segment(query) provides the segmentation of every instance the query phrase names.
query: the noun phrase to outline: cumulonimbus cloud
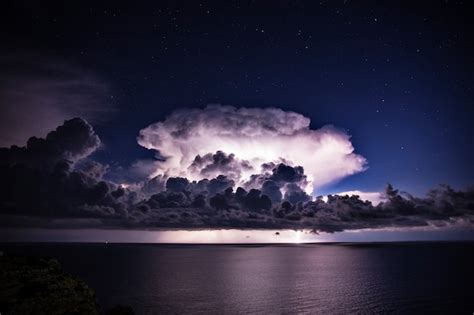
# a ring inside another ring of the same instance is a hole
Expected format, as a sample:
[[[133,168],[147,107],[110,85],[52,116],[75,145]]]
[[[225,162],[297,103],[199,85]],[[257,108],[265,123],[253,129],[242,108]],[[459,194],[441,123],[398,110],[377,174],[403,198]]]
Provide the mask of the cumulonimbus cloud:
[[[79,118],[66,121],[43,139],[34,137],[29,139],[25,147],[0,148],[0,227],[25,226],[45,227],[74,226],[97,226],[141,228],[212,229],[308,229],[318,232],[336,232],[371,228],[375,229],[401,227],[463,227],[472,228],[474,224],[474,188],[459,192],[446,185],[432,190],[424,199],[400,192],[388,184],[384,193],[377,195],[384,201],[376,204],[363,200],[375,196],[357,192],[360,196],[356,195],[332,196],[312,198],[301,189],[308,180],[303,167],[277,163],[264,163],[261,173],[252,175],[242,188],[234,179],[221,174],[194,182],[183,177],[157,176],[130,189],[104,179],[108,167],[90,159],[92,154],[100,145],[100,140],[90,124]],[[204,175],[236,168],[245,169],[248,165],[233,155],[220,152],[193,160],[195,171]]]
[[[202,170],[210,171],[215,170],[224,175],[234,178],[240,184],[250,179],[250,176],[261,172],[262,164],[284,162],[289,165],[300,166],[304,168],[308,181],[307,192],[345,177],[365,170],[367,162],[363,156],[356,154],[348,134],[332,126],[325,126],[319,129],[310,129],[310,119],[300,114],[275,108],[237,108],[232,106],[210,105],[202,109],[186,109],[175,111],[163,121],[155,123],[141,130],[137,142],[145,148],[155,150],[163,162],[156,163],[157,168],[149,178],[159,175],[180,176],[195,180],[203,179],[210,175]],[[219,169],[218,165],[205,165],[201,168],[196,168],[196,161],[209,160],[217,151],[231,155],[231,163]]]

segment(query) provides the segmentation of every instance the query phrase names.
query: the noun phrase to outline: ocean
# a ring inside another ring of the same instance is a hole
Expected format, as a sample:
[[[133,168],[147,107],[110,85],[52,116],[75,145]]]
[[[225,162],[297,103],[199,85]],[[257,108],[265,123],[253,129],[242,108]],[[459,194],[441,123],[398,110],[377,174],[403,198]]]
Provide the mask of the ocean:
[[[96,291],[97,301],[105,310],[117,304],[131,305],[136,314],[317,314],[427,313],[474,314],[474,242],[415,242],[410,243],[259,245],[174,245],[152,244],[105,244],[59,243],[0,244],[0,249],[6,253],[51,256],[59,260],[66,271],[83,280]]]

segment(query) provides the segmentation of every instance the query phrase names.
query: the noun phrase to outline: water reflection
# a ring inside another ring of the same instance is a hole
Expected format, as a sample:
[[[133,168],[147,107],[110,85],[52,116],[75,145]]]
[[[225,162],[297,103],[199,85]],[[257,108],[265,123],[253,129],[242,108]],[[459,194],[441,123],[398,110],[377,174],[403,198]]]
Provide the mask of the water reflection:
[[[472,266],[474,262],[472,254],[474,247],[473,243],[445,244],[430,244],[362,246],[324,245],[236,246],[222,245],[218,246],[124,245],[25,245],[21,247],[9,245],[13,249],[31,254],[38,253],[57,257],[68,271],[82,278],[97,291],[99,301],[105,308],[120,303],[132,305],[137,314],[176,313],[226,314],[249,313],[351,313],[439,311],[452,312],[474,309],[474,292],[466,288],[474,279]]]

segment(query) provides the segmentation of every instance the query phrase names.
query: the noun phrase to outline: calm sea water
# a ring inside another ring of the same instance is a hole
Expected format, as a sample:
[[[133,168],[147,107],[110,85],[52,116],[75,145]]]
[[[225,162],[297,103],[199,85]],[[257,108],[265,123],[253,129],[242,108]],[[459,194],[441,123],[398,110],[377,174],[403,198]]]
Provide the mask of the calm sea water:
[[[273,314],[306,313],[342,314],[359,313],[452,313],[474,314],[474,243],[398,243],[394,244],[336,245],[240,246],[224,245],[149,245],[125,244],[3,244],[0,248],[6,252],[55,256],[67,271],[82,279],[96,291],[99,304],[106,309],[118,303],[131,305],[137,314],[177,313],[230,314],[246,313]]]

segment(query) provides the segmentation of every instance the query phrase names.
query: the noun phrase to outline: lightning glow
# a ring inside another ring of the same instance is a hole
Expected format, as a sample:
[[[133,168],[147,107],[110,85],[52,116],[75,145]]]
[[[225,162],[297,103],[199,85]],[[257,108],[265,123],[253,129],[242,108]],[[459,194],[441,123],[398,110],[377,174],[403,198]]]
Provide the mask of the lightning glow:
[[[164,120],[151,125],[141,131],[137,142],[144,147],[155,151],[166,160],[155,163],[156,169],[149,176],[153,177],[159,175],[180,176],[195,180],[206,178],[203,174],[189,167],[196,157],[219,151],[234,155],[237,160],[251,167],[239,167],[237,184],[247,181],[252,174],[260,173],[262,163],[277,162],[284,161],[289,164],[302,166],[307,174],[308,184],[305,190],[310,193],[317,188],[366,169],[366,159],[355,153],[348,134],[332,126],[325,126],[319,129],[310,129],[310,119],[300,114],[275,108],[236,108],[231,106],[211,105],[203,109],[191,109],[176,111]]]

